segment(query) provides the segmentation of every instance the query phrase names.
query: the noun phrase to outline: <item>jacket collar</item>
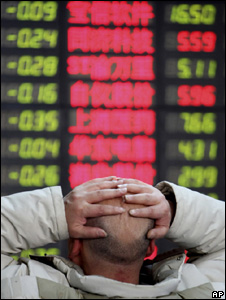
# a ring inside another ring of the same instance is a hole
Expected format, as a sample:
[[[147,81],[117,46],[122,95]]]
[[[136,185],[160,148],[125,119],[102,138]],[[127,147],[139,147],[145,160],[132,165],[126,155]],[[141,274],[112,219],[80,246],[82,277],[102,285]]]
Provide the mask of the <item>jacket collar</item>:
[[[30,257],[44,263],[51,264],[57,269],[63,273],[64,273],[71,287],[90,293],[111,297],[124,297],[128,298],[151,297],[155,298],[156,297],[168,295],[173,292],[176,291],[181,279],[181,271],[185,258],[185,254],[178,254],[158,262],[153,263],[153,265],[147,265],[142,268],[142,272],[145,277],[144,284],[135,285],[133,284],[125,283],[110,279],[101,276],[91,275],[89,276],[84,274],[83,270],[72,262],[64,258],[57,256],[48,256],[37,259],[37,257]],[[154,280],[154,285],[152,281],[152,280]]]

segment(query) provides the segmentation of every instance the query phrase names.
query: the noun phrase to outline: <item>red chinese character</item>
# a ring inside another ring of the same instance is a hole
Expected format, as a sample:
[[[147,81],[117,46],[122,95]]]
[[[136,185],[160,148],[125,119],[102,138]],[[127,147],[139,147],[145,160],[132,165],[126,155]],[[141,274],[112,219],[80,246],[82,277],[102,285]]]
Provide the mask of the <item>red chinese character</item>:
[[[95,178],[106,177],[111,175],[112,170],[107,163],[103,162],[99,162],[101,163],[98,163],[92,166],[92,179]]]
[[[69,179],[70,185],[72,189],[78,185],[83,183],[91,179],[92,179],[92,166],[89,164],[84,164],[79,162],[77,163],[71,163],[69,166]]]
[[[77,74],[81,73],[80,72],[80,61],[78,59],[77,60],[75,56],[70,56],[69,58],[68,56],[67,63],[68,66],[67,69],[68,74],[72,75]]]
[[[133,111],[129,109],[116,109],[111,111],[111,132],[114,134],[132,134],[133,132],[132,128],[133,116]]]
[[[109,25],[110,23],[111,4],[111,2],[107,1],[92,1],[91,14],[91,21],[92,25]]]
[[[141,82],[137,82],[135,83],[134,92],[134,107],[137,108],[147,108],[151,106],[152,104],[152,99],[155,94],[156,93],[154,88],[151,87],[150,83],[146,82],[142,83]]]
[[[112,57],[108,60],[111,62],[111,68],[115,70],[112,73],[111,71],[111,75],[110,79],[114,81],[118,79],[125,81],[129,79],[131,74],[131,66],[132,58],[129,56],[125,56],[127,57]]]
[[[79,107],[77,106],[87,107],[89,104],[89,85],[80,80],[79,80],[70,87],[70,103],[71,107]]]
[[[111,20],[115,26],[121,26],[125,24],[125,25],[130,26],[132,25],[131,20],[131,5],[129,4],[125,1],[112,1],[111,7],[111,11],[112,15],[111,14],[112,19]]]
[[[154,162],[156,159],[156,140],[152,138],[150,138],[146,136],[137,136],[132,139],[132,147],[131,152],[133,159],[133,161],[138,162]]]
[[[69,10],[70,16],[68,20],[69,23],[78,24],[86,24],[90,23],[90,20],[88,16],[87,16],[90,12],[91,3],[88,1],[69,1],[66,7]]]
[[[76,125],[75,126],[71,126],[68,128],[68,132],[71,133],[90,133],[90,125],[91,119],[89,111],[85,111],[84,109],[80,108],[78,108],[75,113],[73,110],[74,116],[74,121],[73,118],[71,122],[76,121]]]
[[[134,177],[135,178],[147,183],[153,185],[155,177],[157,172],[156,171],[151,164],[147,163],[143,164],[137,164],[136,167]]]
[[[119,52],[127,53],[131,52],[132,40],[131,34],[129,28],[121,28],[117,27],[111,31],[111,48],[113,49],[114,53],[121,53]]]
[[[153,12],[153,7],[146,1],[133,1],[132,10],[131,9],[132,17],[132,24],[133,26],[137,26],[141,25],[143,26],[147,26],[149,25],[149,21],[153,19],[155,16]]]
[[[138,80],[154,80],[155,78],[154,72],[153,69],[153,57],[151,56],[135,56],[133,57],[132,58],[132,70],[131,79]]]
[[[133,96],[133,84],[130,82],[116,82],[112,84],[112,100],[114,104],[115,107],[120,108],[126,107],[129,108],[133,106],[132,98]]]
[[[154,133],[155,129],[156,120],[155,117],[155,113],[154,111],[144,110],[141,110],[133,112],[134,114],[133,121],[133,125],[132,132],[136,134],[142,133],[142,132],[148,135],[152,135]]]
[[[91,121],[90,128],[90,133],[95,134],[99,134],[97,133],[101,132],[106,135],[109,135],[111,132],[111,112],[110,110],[102,109],[93,109],[95,110],[91,110],[90,117]]]
[[[83,160],[85,156],[90,156],[92,152],[91,142],[89,137],[84,135],[75,135],[72,141],[69,145],[69,149],[68,151],[69,155],[74,156],[76,156],[78,160]]]
[[[118,139],[114,139],[112,145],[112,151],[113,155],[117,156],[120,162],[121,161],[131,161],[131,139],[126,137],[122,135],[121,135],[116,138]]]
[[[111,68],[110,61],[107,57],[107,56],[103,54],[98,57],[94,56],[93,57],[91,69],[91,80],[109,80],[110,78],[111,72]]]
[[[132,51],[133,53],[137,53],[142,54],[146,52],[146,53],[150,54],[154,53],[155,49],[152,45],[153,41],[152,40],[153,36],[153,32],[145,28],[141,29],[137,28],[135,28],[133,32],[133,36]]]
[[[110,138],[106,138],[102,135],[98,135],[95,139],[91,140],[93,141],[93,149],[91,157],[92,160],[101,161],[108,161],[112,159],[111,148],[111,140]]]
[[[71,52],[72,52],[79,49],[83,51],[81,52],[86,52],[90,51],[90,44],[91,28],[86,26],[87,27],[72,27],[68,28],[68,51]]]
[[[118,174],[115,176],[118,176],[124,178],[134,178],[134,164],[132,163],[126,163],[118,162],[112,166],[112,174]]]
[[[91,98],[92,96],[91,102],[92,100],[92,106],[95,108],[99,107],[102,105],[103,105],[108,108],[112,108],[114,107],[114,103],[111,98],[110,96],[111,92],[111,84],[104,83],[96,81],[97,82],[94,82],[90,92]]]

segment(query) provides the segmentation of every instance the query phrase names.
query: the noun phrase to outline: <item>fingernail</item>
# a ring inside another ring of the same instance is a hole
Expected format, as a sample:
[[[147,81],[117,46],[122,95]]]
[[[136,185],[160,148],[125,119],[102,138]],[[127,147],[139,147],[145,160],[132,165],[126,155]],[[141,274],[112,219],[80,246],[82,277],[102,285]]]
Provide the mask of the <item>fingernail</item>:
[[[117,187],[122,188],[127,188],[127,184],[118,184]]]
[[[105,231],[101,230],[102,231],[99,231],[98,235],[99,233],[99,237],[107,237],[107,233]]]
[[[121,207],[117,207],[116,210],[120,213],[122,213],[126,211],[125,209]]]
[[[115,182],[119,184],[116,186],[123,185],[123,180],[119,180]]]
[[[123,194],[127,192],[127,188],[120,188],[121,193],[123,193]]]
[[[129,195],[125,195],[125,200],[129,200],[128,201],[132,200],[132,197]]]
[[[147,235],[148,240],[149,239],[153,239],[154,238],[154,234],[151,233]]]
[[[137,210],[135,209],[133,209],[128,212],[132,215],[136,215]]]

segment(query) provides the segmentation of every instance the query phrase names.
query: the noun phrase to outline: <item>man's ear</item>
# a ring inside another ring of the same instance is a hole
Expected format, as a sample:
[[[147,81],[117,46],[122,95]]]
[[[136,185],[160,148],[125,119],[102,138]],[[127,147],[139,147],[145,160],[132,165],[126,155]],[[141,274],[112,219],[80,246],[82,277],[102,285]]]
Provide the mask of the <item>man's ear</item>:
[[[146,253],[146,257],[150,256],[154,251],[155,249],[155,240],[153,239],[151,239]]]
[[[69,259],[75,263],[76,264],[80,266],[81,266],[81,255],[82,241],[78,239],[74,239],[70,238],[69,241],[69,256],[68,254]]]

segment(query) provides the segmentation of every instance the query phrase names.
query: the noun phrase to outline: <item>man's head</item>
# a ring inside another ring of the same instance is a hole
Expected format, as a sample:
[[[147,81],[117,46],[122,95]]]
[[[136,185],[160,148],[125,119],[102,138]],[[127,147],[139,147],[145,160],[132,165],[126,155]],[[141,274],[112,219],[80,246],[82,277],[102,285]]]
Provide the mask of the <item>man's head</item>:
[[[102,201],[101,205],[112,205],[125,207],[126,211],[122,214],[92,218],[88,219],[86,226],[99,227],[103,229],[107,234],[107,238],[93,239],[85,239],[81,241],[74,241],[69,250],[70,254],[69,256],[74,262],[78,264],[84,269],[86,269],[85,264],[89,264],[89,261],[108,262],[108,263],[127,266],[133,264],[141,265],[146,254],[149,248],[150,240],[147,239],[147,232],[154,226],[154,221],[147,218],[137,218],[133,217],[129,214],[129,210],[136,208],[145,207],[142,205],[129,204],[122,201],[122,197],[110,200]]]
[[[126,209],[125,213],[118,215],[105,216],[89,219],[86,226],[100,227],[109,235],[105,238],[99,239],[89,239],[84,241],[84,245],[96,256],[97,256],[109,262],[127,265],[135,262],[141,259],[143,260],[146,254],[150,242],[146,237],[148,230],[153,227],[153,220],[145,218],[138,218],[132,217],[129,213],[129,209],[143,207],[142,205],[135,205],[124,203],[121,198],[114,199],[101,202],[103,205],[108,204],[120,206],[120,205]]]

